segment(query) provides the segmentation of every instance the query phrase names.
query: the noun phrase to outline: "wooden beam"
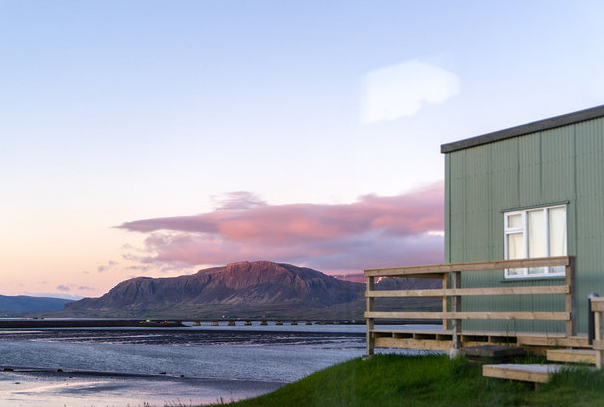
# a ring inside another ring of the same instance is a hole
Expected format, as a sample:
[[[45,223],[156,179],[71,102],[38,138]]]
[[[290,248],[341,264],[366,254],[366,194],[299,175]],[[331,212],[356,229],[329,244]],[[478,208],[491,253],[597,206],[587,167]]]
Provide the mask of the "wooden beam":
[[[596,364],[596,353],[594,350],[584,349],[548,349],[546,352],[546,356],[548,361],[562,362],[569,363],[581,363]]]
[[[392,319],[468,319],[491,320],[498,320],[500,319],[509,320],[568,320],[570,314],[566,312],[392,312],[374,311],[372,312],[365,312],[365,318]]]
[[[571,256],[569,264],[565,268],[565,281],[568,292],[565,296],[565,311],[570,313],[570,318],[566,322],[566,332],[568,337],[575,336],[577,332],[576,315],[576,299],[575,276],[575,258]]]
[[[603,340],[595,339],[593,341],[593,349],[596,350],[604,350],[604,342]]]
[[[376,337],[375,342],[378,347],[398,348],[407,349],[416,349],[433,350],[446,351],[450,349],[452,343],[450,340],[446,341],[440,340],[420,340],[409,338],[398,338]]]
[[[461,347],[461,342],[462,320],[459,318],[455,318],[452,322],[453,340],[452,347],[458,351]],[[458,295],[453,295],[451,302],[452,313],[459,315],[462,309],[461,299],[463,299]],[[452,272],[451,284],[453,290],[457,290],[461,288],[461,272]]]
[[[602,312],[597,310],[594,314],[594,325],[595,337],[593,341],[593,347],[596,351],[596,366],[599,370],[603,367],[604,357],[604,342],[602,339]],[[593,309],[593,303],[592,305],[592,311]]]
[[[364,271],[365,276],[390,276],[407,277],[410,275],[418,275],[437,274],[458,271],[477,271],[498,270],[511,268],[567,266],[571,261],[569,256],[563,256],[559,257],[539,258],[528,259],[502,260],[479,262],[453,263],[419,266],[400,267],[392,268],[368,269]]]
[[[518,345],[534,346],[541,347],[585,347],[589,346],[586,337],[577,337],[567,338],[564,333],[563,336],[556,336],[544,334],[540,336],[533,335],[520,334],[516,336]]]
[[[555,333],[523,332],[464,330],[462,337],[475,337],[484,336],[488,337],[490,341],[513,343],[520,345],[543,347],[565,347],[586,348],[590,347],[586,336],[579,336],[568,338],[564,332]],[[414,329],[374,329],[373,331],[376,337],[384,336],[391,337],[411,338],[420,335],[431,335],[436,339],[441,338],[441,340],[451,340],[452,336],[452,330]]]
[[[452,339],[440,339],[436,338],[432,339],[398,338],[386,337],[376,337],[376,347],[398,348],[407,349],[414,349],[433,350],[448,351],[452,346]],[[479,346],[486,344],[484,342],[472,341],[467,341],[462,341],[464,347]]]
[[[534,382],[537,383],[547,383],[550,379],[552,374],[559,371],[563,366],[557,365],[543,365],[529,364],[525,365],[519,364],[502,364],[500,365],[483,365],[483,376],[490,377],[514,380]]]
[[[569,288],[565,285],[558,285],[554,286],[537,286],[515,287],[479,288],[447,289],[404,290],[390,290],[366,291],[365,297],[415,297],[436,298],[446,296],[453,296],[457,295],[470,296],[497,295],[522,295],[527,294],[531,295],[538,294],[569,294]]]
[[[449,303],[448,305],[449,300],[444,293],[448,290],[449,284],[449,273],[442,274],[442,286],[440,291],[444,292],[443,293],[442,302],[442,312],[449,312]],[[442,319],[442,325],[444,330],[449,329],[449,321],[446,319]],[[412,290],[398,290],[401,291],[414,291]],[[420,291],[429,291],[427,290],[417,290]]]
[[[591,307],[593,312],[597,311],[601,311],[600,312],[604,311],[604,297],[595,297],[597,298],[592,298],[591,301],[592,306]]]

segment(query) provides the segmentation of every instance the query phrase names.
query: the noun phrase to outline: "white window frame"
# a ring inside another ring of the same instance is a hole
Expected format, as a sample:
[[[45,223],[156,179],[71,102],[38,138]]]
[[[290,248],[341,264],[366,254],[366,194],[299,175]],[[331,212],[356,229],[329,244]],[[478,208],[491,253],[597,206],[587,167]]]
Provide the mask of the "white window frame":
[[[546,239],[545,247],[546,253],[546,257],[550,257],[550,238],[549,211],[552,209],[561,208],[565,208],[565,233],[567,230],[567,205],[553,205],[555,206],[540,207],[504,212],[504,259],[509,260],[508,243],[508,235],[523,233],[523,237],[525,258],[528,258],[529,248],[529,229],[527,221],[529,212],[538,211],[543,211],[544,217],[545,230],[543,233]],[[560,271],[560,268],[548,267],[540,267],[544,271],[540,273],[531,273],[528,268],[524,268],[514,269],[515,273],[511,274],[509,269],[504,269],[504,279],[520,279],[550,277],[558,277],[565,276],[565,268]],[[522,225],[516,228],[508,227],[509,216],[521,215]],[[564,255],[567,255],[567,243],[564,248]]]

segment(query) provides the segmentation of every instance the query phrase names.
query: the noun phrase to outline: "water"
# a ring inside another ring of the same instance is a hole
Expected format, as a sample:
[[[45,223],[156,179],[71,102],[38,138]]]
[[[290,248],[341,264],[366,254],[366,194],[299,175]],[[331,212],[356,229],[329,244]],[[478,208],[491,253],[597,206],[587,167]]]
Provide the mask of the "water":
[[[0,372],[0,406],[65,406],[69,407],[90,406],[134,406],[150,403],[154,405],[198,404],[249,397],[271,391],[287,383],[298,380],[320,369],[363,355],[365,349],[364,326],[279,326],[266,326],[213,327],[104,329],[48,329],[0,331],[0,368],[12,368],[16,371]]]

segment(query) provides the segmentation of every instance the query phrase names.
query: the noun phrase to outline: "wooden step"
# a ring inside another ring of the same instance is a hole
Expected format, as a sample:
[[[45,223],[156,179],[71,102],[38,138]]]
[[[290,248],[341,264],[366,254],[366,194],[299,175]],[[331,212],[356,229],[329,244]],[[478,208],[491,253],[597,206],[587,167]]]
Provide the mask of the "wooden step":
[[[499,345],[480,345],[482,346],[465,347],[460,349],[460,354],[470,361],[478,361],[494,363],[501,363],[509,361],[511,359],[526,355],[526,350],[521,347],[515,347]]]
[[[551,361],[571,363],[579,363],[596,364],[596,353],[594,350],[584,349],[551,349],[547,351],[547,360]]]
[[[547,383],[550,379],[552,374],[557,372],[563,367],[560,365],[522,364],[499,364],[497,365],[483,365],[482,376],[489,377],[498,378],[539,383]]]

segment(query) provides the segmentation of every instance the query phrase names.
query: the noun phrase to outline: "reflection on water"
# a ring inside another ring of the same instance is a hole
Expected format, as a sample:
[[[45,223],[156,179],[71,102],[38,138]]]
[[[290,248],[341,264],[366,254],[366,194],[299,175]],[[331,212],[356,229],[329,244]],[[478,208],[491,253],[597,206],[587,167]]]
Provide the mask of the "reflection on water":
[[[280,387],[283,383],[247,382],[215,381],[194,379],[113,377],[82,377],[71,374],[33,374],[2,372],[0,376],[0,405],[15,407],[53,407],[60,406],[71,407],[110,406],[131,407],[148,405],[157,406],[194,405],[215,403],[221,398],[226,401],[236,400],[262,394]]]
[[[147,402],[159,405],[182,402],[204,403],[213,402],[222,397],[227,400],[248,397],[270,391],[285,383],[297,380],[313,372],[343,361],[364,355],[364,326],[329,326],[215,327],[196,327],[161,329],[146,328],[124,329],[53,329],[0,331],[0,368],[21,367],[14,372],[0,372],[0,403],[10,401],[10,406],[85,406],[128,405],[135,406]],[[38,372],[23,372],[23,367],[36,367]]]

